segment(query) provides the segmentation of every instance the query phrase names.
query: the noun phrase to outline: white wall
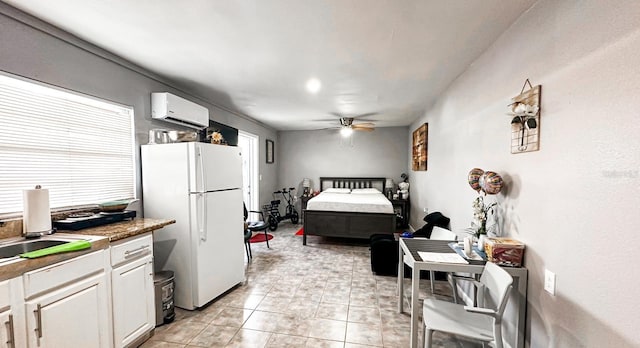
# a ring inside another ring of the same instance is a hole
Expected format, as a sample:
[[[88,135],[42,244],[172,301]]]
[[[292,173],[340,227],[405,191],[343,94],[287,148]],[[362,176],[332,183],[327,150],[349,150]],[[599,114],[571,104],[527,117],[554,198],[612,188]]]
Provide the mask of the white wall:
[[[348,146],[349,142],[344,140],[337,130],[298,131],[282,131],[278,133],[278,140],[276,144],[276,162],[278,166],[278,187],[296,187],[296,190],[302,190],[301,183],[304,177],[310,178],[314,189],[319,190],[319,177],[331,176],[370,177],[385,177],[393,179],[395,183],[399,182],[401,173],[406,171],[408,160],[404,154],[409,142],[406,137],[407,127],[378,128],[372,132],[354,132],[352,146]]]
[[[212,120],[255,134],[260,137],[259,168],[263,179],[260,183],[260,198],[264,203],[271,199],[271,193],[276,186],[276,167],[266,165],[265,145],[264,138],[276,138],[275,131],[258,123],[231,113],[207,102],[205,96],[197,97],[189,94],[172,83],[167,83],[161,78],[116,57],[36,19],[24,14],[5,4],[0,4],[0,70],[123,104],[134,107],[137,152],[136,157],[139,164],[139,145],[148,143],[148,131],[153,128],[180,129],[177,125],[151,119],[150,100],[150,92],[167,91],[182,96],[209,108]],[[140,182],[140,165],[137,169],[138,182]],[[141,197],[141,186],[137,185],[137,192]]]
[[[430,110],[410,127],[407,137],[423,122],[429,122],[429,171],[411,173],[413,212],[424,206],[450,216],[452,228],[457,231],[469,226],[472,216],[471,203],[476,193],[467,185],[467,172],[474,167],[497,171],[506,180],[506,189],[497,196],[504,232],[526,244],[525,265],[529,270],[527,318],[527,337],[530,347],[640,347],[640,301],[637,296],[640,280],[635,249],[640,243],[638,208],[640,201],[640,8],[639,1],[567,1],[541,0],[530,9],[457,79]],[[510,117],[505,114],[511,98],[518,94],[526,77],[542,87],[541,138],[540,152],[510,155]],[[543,276],[545,267],[557,274],[556,297],[543,291]]]

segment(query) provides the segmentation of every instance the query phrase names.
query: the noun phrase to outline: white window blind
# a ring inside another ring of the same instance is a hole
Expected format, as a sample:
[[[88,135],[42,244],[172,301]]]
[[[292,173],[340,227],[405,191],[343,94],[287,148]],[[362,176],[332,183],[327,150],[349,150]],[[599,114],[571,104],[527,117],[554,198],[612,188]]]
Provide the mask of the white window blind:
[[[22,191],[39,185],[49,190],[51,209],[93,204],[119,199],[135,198],[133,109],[123,106],[36,83],[0,74],[0,214],[22,212]]]

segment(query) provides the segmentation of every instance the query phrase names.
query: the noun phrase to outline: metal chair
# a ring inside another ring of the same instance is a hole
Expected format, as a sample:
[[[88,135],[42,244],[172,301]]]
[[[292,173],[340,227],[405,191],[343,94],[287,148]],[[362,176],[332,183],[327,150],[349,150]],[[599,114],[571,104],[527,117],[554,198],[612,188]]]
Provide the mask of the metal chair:
[[[434,226],[431,232],[430,239],[439,240],[446,240],[457,241],[457,235],[449,230],[442,228],[438,226]],[[435,272],[430,270],[430,276],[431,292],[434,293],[434,282]],[[409,256],[405,254],[404,259],[404,264],[410,267]]]
[[[487,262],[479,281],[471,281],[477,288],[477,306],[465,306],[445,301],[433,299],[425,299],[423,305],[423,319],[425,327],[423,339],[425,348],[432,348],[432,336],[434,331],[446,332],[451,334],[486,343],[492,343],[495,348],[503,348],[503,342],[501,328],[502,316],[507,303],[512,286],[513,279],[505,270],[493,263]]]
[[[444,228],[438,226],[434,226],[431,233],[429,239],[436,240],[444,240],[457,241],[457,235],[454,233]],[[431,270],[430,272],[430,276],[431,292],[434,293],[434,284],[435,272]],[[453,287],[453,284],[450,280],[450,282]],[[449,275],[447,278],[450,279]],[[455,294],[455,287],[454,292]]]
[[[248,211],[245,204],[243,203],[245,221],[247,225],[247,230],[251,232],[259,232],[263,230],[266,243],[269,249],[269,242],[267,230],[269,227],[269,223],[265,221],[263,211]],[[259,214],[261,220],[257,221],[247,221],[248,217],[248,213],[254,213]]]
[[[248,229],[248,225],[245,221],[244,226],[244,238],[245,250],[247,254],[248,260],[252,260],[252,254],[250,244],[250,240],[252,236],[252,232]]]
[[[434,225],[429,239],[440,240],[447,240],[456,241],[458,236],[454,233],[444,228]],[[456,290],[456,286],[455,279],[454,281],[448,272],[447,274],[447,279],[453,290],[454,301],[457,303]],[[434,294],[434,283],[435,271],[429,271],[431,289],[431,293]],[[405,266],[411,267],[410,256],[405,254],[403,260]],[[400,296],[404,296],[404,294],[400,294]]]

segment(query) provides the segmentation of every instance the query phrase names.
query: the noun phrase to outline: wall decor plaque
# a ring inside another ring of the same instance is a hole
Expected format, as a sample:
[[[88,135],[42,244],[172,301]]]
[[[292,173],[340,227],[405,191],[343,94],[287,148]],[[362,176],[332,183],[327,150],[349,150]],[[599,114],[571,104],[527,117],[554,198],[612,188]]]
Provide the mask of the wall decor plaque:
[[[428,123],[425,123],[413,132],[412,159],[412,169],[415,171],[427,171],[428,139]]]
[[[512,116],[511,123],[511,154],[535,151],[539,150],[540,116],[540,107],[541,85],[533,87],[527,78],[521,92],[521,93],[512,99],[512,103],[508,105],[509,109],[508,115]],[[529,89],[524,91],[528,84]]]

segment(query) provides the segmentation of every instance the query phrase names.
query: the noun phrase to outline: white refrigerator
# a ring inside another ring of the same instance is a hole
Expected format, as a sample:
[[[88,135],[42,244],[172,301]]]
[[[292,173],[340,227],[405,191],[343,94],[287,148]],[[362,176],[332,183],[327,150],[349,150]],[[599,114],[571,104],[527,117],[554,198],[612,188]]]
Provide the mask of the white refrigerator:
[[[204,305],[244,280],[244,258],[242,180],[241,148],[197,142],[147,145],[141,145],[142,178],[144,218],[176,219],[175,223],[154,232],[154,271],[169,270],[174,271],[175,281],[174,304],[178,307],[191,310]]]

